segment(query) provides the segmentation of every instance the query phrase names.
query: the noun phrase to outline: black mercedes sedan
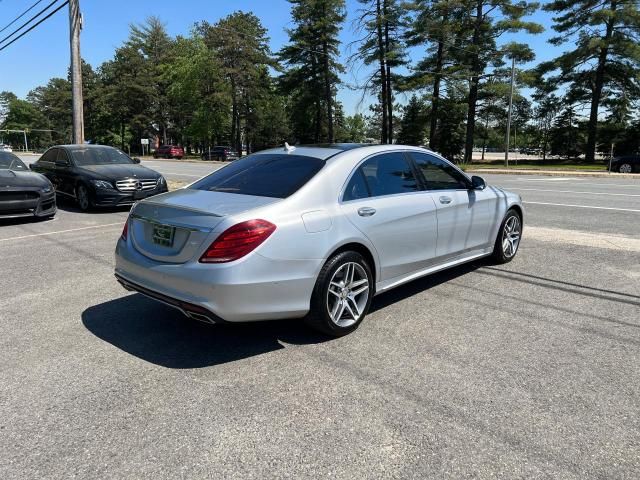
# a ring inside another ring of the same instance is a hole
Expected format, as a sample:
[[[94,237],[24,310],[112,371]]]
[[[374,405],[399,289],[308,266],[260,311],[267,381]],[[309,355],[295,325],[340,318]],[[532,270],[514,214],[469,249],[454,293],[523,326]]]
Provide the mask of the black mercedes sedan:
[[[53,186],[49,180],[41,174],[30,172],[26,165],[15,154],[0,150],[0,218],[34,217],[41,218],[49,218],[54,216],[56,212],[56,202]]]
[[[622,156],[614,157],[611,163],[611,170],[616,171],[622,173],[629,173],[640,172],[640,155],[624,155]]]
[[[131,158],[123,152],[113,147],[97,145],[62,145],[52,147],[45,152],[39,160],[31,165],[31,169],[44,175],[53,183],[56,193],[74,199],[82,210],[86,211],[96,207],[110,207],[130,205],[141,199],[168,191],[166,180],[157,172],[141,165],[139,160]]]

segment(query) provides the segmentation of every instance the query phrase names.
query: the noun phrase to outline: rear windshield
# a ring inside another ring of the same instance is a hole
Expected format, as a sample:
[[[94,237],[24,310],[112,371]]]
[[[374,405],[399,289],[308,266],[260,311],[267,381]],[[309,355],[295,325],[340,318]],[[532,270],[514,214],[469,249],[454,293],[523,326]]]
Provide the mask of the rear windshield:
[[[229,165],[194,183],[190,188],[194,189],[225,192],[248,195],[281,198],[285,198],[293,194],[311,179],[325,164],[324,160],[312,157],[283,154],[256,154],[235,161]]]

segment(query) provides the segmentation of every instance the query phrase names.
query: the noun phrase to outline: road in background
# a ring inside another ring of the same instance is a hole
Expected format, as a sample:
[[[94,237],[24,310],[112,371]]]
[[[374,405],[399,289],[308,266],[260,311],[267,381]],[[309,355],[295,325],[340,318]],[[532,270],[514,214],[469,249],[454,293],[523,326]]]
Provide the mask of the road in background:
[[[489,184],[512,190],[520,194],[525,202],[526,212],[525,224],[589,232],[596,232],[640,236],[640,221],[630,221],[640,215],[640,178],[578,177],[564,176],[512,175],[487,174],[483,176]],[[171,181],[192,182],[222,167],[224,164],[217,162],[192,162],[165,160],[143,160],[142,164],[158,171]],[[34,161],[39,157],[23,156],[26,162]]]

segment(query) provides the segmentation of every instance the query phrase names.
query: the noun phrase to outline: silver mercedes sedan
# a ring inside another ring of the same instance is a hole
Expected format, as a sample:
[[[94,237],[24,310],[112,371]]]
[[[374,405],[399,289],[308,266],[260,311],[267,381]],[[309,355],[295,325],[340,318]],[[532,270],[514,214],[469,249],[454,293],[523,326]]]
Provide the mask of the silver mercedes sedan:
[[[497,264],[511,261],[517,253],[523,226],[523,209],[520,196],[486,184],[482,178],[467,175],[438,154],[425,149],[395,145],[332,144],[278,148],[255,153],[234,162],[184,188],[141,201],[133,207],[116,247],[116,278],[127,289],[141,293],[180,310],[191,318],[209,323],[254,321],[271,319],[304,318],[309,325],[329,335],[340,336],[355,330],[369,309],[373,296],[418,278],[468,261],[490,256]]]

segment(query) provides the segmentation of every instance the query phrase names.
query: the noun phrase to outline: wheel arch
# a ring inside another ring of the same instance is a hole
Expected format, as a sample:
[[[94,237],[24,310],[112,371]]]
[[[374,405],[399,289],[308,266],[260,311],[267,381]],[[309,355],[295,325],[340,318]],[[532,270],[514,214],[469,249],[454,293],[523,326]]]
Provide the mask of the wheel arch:
[[[356,242],[349,242],[340,246],[333,250],[327,258],[331,258],[336,255],[343,252],[350,251],[354,251],[362,255],[365,259],[369,265],[373,276],[373,283],[375,287],[377,276],[377,265],[375,257],[371,250],[367,246],[362,243]]]

